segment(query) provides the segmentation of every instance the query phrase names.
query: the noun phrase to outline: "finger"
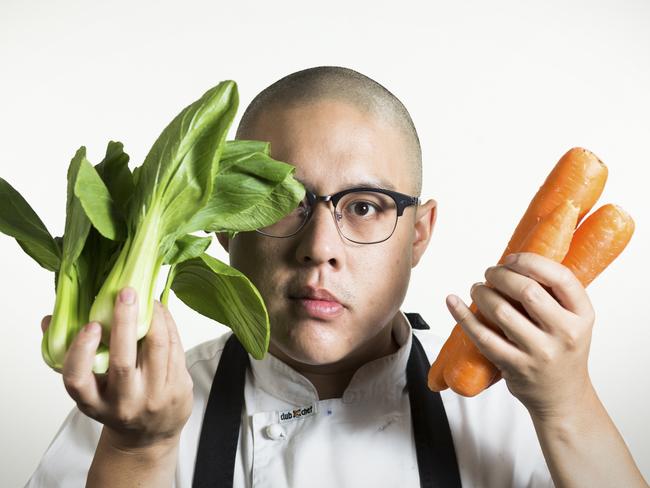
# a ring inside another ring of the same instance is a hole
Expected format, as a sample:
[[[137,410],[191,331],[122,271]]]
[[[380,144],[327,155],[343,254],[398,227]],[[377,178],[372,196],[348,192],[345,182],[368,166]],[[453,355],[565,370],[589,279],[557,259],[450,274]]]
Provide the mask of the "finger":
[[[168,330],[170,345],[167,370],[167,381],[172,382],[177,381],[181,376],[186,374],[187,370],[185,362],[185,354],[177,327],[171,314],[166,306],[162,306],[163,313],[166,317],[166,321]]]
[[[95,354],[101,340],[101,324],[92,321],[80,331],[74,339],[65,355],[62,373],[65,388],[76,403],[81,411],[93,418],[97,418],[101,412],[103,404],[97,380],[92,371]]]
[[[41,328],[43,333],[45,333],[45,332],[49,326],[50,323],[52,318],[52,315],[47,315],[45,316],[44,316],[41,322]]]
[[[448,309],[456,321],[463,329],[482,354],[500,369],[523,359],[524,353],[496,331],[480,321],[460,298],[454,295],[449,295],[446,301]]]
[[[120,396],[132,394],[137,354],[137,324],[138,298],[133,288],[127,287],[120,291],[116,299],[110,335],[110,350],[108,375],[110,384],[121,390]]]
[[[587,317],[593,315],[593,308],[585,289],[573,272],[563,265],[543,256],[533,253],[518,253],[508,257],[514,260],[503,264],[521,274],[528,276],[543,285],[549,287],[552,294],[563,307],[577,315]]]
[[[520,312],[496,290],[489,287],[481,283],[476,283],[472,288],[470,293],[473,300],[476,304],[483,317],[491,324],[499,328],[511,342],[515,343],[518,347],[527,352],[531,352],[537,343],[542,340],[545,333]]]
[[[495,290],[519,304],[523,307],[523,315],[528,314],[533,321],[542,329],[549,332],[554,332],[559,325],[573,319],[575,314],[565,309],[540,283],[505,266],[498,266],[487,269],[485,274],[486,278]]]
[[[162,390],[165,384],[167,375],[167,365],[170,345],[167,319],[159,302],[154,302],[152,321],[149,329],[142,342],[142,363],[143,373],[147,378],[147,382],[152,384],[153,388],[157,391]]]

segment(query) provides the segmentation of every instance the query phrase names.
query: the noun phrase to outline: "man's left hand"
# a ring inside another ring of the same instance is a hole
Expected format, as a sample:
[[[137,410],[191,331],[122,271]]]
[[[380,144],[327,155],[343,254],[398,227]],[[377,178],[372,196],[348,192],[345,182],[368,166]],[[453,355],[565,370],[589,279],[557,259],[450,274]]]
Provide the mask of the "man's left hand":
[[[452,306],[453,300],[448,300],[450,311],[479,349],[500,371],[509,389],[527,408],[531,415],[540,419],[559,418],[569,414],[576,402],[593,389],[588,373],[587,362],[595,313],[584,287],[570,270],[561,264],[534,253],[512,254],[513,262],[488,268],[485,273],[486,283],[473,284],[471,297],[486,320],[501,330],[494,330],[479,320],[460,299]]]

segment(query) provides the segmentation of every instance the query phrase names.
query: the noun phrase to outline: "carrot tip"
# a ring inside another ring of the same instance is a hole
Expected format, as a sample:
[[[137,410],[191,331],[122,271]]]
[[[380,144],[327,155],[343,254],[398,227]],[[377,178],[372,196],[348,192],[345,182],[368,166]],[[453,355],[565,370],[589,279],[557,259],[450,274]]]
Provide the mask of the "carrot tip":
[[[629,213],[620,206],[616,204],[612,204],[617,211],[626,219],[630,219],[631,217]]]

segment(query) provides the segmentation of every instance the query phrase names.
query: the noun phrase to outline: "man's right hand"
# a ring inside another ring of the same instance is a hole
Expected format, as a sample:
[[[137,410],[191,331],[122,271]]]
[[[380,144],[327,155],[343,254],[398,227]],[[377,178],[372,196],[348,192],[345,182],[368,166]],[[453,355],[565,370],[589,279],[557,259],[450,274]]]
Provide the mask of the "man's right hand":
[[[124,288],[118,295],[115,306],[110,338],[109,368],[106,375],[96,376],[92,371],[93,360],[101,337],[101,327],[96,323],[88,323],[74,340],[65,356],[63,374],[65,388],[83,413],[103,424],[102,442],[108,442],[113,449],[124,452],[139,452],[178,444],[180,433],[191,413],[193,398],[193,384],[185,363],[185,355],[174,320],[165,306],[156,301],[149,331],[138,346],[136,332],[137,296],[133,288]],[[49,324],[51,316],[46,316],[41,323],[43,332]]]

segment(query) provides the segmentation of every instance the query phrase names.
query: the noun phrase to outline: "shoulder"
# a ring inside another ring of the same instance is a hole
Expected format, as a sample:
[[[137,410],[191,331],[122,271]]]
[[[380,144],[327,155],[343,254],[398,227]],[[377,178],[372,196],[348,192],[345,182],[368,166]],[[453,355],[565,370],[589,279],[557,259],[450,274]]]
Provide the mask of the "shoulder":
[[[187,368],[195,385],[195,395],[206,388],[208,392],[226,343],[232,334],[230,330],[213,339],[199,344],[187,350],[185,354]]]
[[[228,331],[215,338],[201,343],[192,347],[185,352],[187,368],[191,368],[203,362],[218,361],[227,341],[232,334],[232,331]]]

